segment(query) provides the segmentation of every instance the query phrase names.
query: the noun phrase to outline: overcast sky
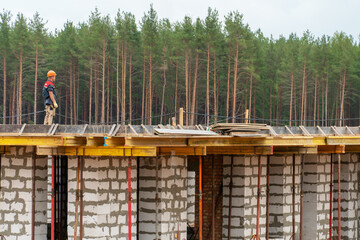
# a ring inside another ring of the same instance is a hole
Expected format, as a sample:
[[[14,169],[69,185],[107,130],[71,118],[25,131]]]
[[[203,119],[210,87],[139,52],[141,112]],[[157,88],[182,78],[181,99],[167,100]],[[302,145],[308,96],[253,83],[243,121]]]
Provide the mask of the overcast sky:
[[[48,22],[46,26],[51,32],[57,29],[62,29],[65,22],[69,19],[75,23],[87,21],[91,12],[97,7],[103,15],[108,14],[114,19],[118,10],[132,12],[135,16],[138,23],[144,14],[152,3],[160,18],[169,18],[171,22],[180,21],[187,15],[194,19],[198,17],[205,19],[208,7],[216,8],[219,12],[220,20],[223,21],[225,15],[231,11],[237,10],[244,15],[244,22],[249,24],[252,30],[256,30],[260,28],[267,38],[272,35],[277,38],[281,35],[288,36],[291,32],[295,32],[300,36],[307,28],[316,36],[320,36],[324,34],[331,35],[337,31],[342,31],[353,36],[357,41],[360,33],[360,0],[211,0],[154,0],[150,1],[144,0],[46,0],[1,0],[0,8],[11,11],[14,20],[16,13],[23,13],[27,18],[31,18],[37,10],[43,19]]]

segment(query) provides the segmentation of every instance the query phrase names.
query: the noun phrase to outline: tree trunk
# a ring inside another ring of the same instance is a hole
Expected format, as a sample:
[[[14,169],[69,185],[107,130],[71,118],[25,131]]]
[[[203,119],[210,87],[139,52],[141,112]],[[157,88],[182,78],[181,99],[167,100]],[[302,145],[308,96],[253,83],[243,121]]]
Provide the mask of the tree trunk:
[[[238,42],[236,45],[235,59],[234,66],[234,76],[233,93],[233,101],[232,118],[232,122],[235,123],[236,121],[235,116],[236,118],[236,96],[237,82],[238,60]]]
[[[196,51],[195,64],[194,80],[192,96],[191,113],[192,111],[191,118],[191,125],[195,125],[195,112],[196,98],[197,80],[198,71],[199,55],[198,51]]]
[[[37,122],[37,90],[37,83],[38,67],[38,46],[36,46],[35,53],[35,71],[34,88],[34,123],[36,126]],[[5,103],[4,105],[4,109],[6,107]],[[4,91],[4,96],[5,94],[5,89]],[[5,83],[4,86],[5,88]]]
[[[110,63],[108,58],[107,73],[107,77],[108,75],[107,80],[107,107],[106,116],[107,114],[106,120],[107,118],[106,123],[109,124],[110,112],[111,114],[110,107]]]
[[[176,113],[178,109],[177,110],[178,100],[178,70],[177,65],[176,63],[175,82],[175,92],[174,107],[175,116],[177,115]]]
[[[132,82],[131,84],[132,78],[132,53],[133,52],[129,51],[129,121],[131,125],[132,121]]]
[[[6,107],[7,101],[5,100],[7,100],[6,96],[7,88],[7,84],[6,86],[7,82],[6,77],[7,73],[7,69],[6,65],[7,61],[6,62],[6,57],[4,54],[3,61],[4,68],[3,73],[4,84],[3,91],[3,124],[6,124]]]
[[[162,95],[161,111],[161,124],[163,124],[163,120],[164,106],[165,89],[166,87],[166,74],[165,67],[166,61],[164,61],[163,74],[164,81]]]
[[[341,95],[341,99],[340,112],[340,116],[339,117],[340,119],[339,124],[340,122],[340,127],[344,125],[345,125],[344,114],[344,100],[345,94],[346,78],[346,67],[343,72],[343,78],[341,92],[342,90]]]
[[[214,97],[214,122],[217,123],[218,117],[217,119],[218,111],[217,94],[217,89],[216,72],[216,56],[214,52],[214,64],[213,62],[214,66],[214,74],[213,79],[214,77],[214,91],[213,89]]]
[[[119,89],[119,40],[117,40],[117,47],[116,51],[117,55],[116,75],[116,95],[117,93],[116,100],[116,120],[117,124],[119,122],[120,106]]]
[[[208,44],[207,49],[207,78],[206,95],[206,125],[209,126],[210,112],[209,108],[210,110],[209,103],[210,103],[209,98],[209,74],[210,58],[210,44]]]
[[[94,121],[96,125],[98,122],[98,78],[98,70],[97,61],[95,61],[94,72],[94,110],[95,116]]]
[[[324,109],[325,113],[325,126],[329,125],[328,124],[327,120],[328,122],[328,84],[329,78],[328,80],[328,75],[327,73],[326,79],[325,94],[325,111]]]
[[[306,106],[305,93],[306,89],[305,91],[306,85],[306,61],[304,61],[303,73],[303,77],[302,92],[302,97],[301,112],[300,123],[301,125],[305,125],[304,122],[306,120],[305,117],[305,113],[306,115],[305,110]]]
[[[15,107],[16,91],[16,85],[15,83],[13,87],[12,100],[11,114],[13,117],[11,119],[11,124],[15,124],[15,117],[16,111],[17,111]],[[14,82],[16,82],[17,78],[16,80],[16,73],[15,76]]]
[[[292,67],[291,78],[291,82],[290,97],[290,106],[289,121],[289,125],[291,128],[292,124],[292,119],[293,103],[293,97],[294,81],[294,70]]]
[[[106,42],[104,38],[103,42],[102,57],[102,102],[101,119],[101,123],[104,124],[105,122],[105,56]]]
[[[146,67],[145,53],[145,49],[144,49],[143,66],[143,80],[142,97],[142,118],[141,116],[142,121],[141,121],[143,125],[144,121],[145,105],[145,87]]]
[[[148,109],[149,116],[148,116],[149,118],[148,125],[151,125],[152,123],[152,46],[150,46],[150,58],[149,75],[149,111]]]
[[[317,104],[317,83],[318,85],[317,80],[317,76],[315,76],[315,86],[314,93],[315,91],[314,98],[314,105],[313,109],[314,107],[313,120],[314,120],[313,125],[315,127],[317,122],[316,120]]]
[[[22,90],[23,66],[23,52],[21,49],[20,54],[20,61],[19,78],[19,84],[18,105],[18,119],[17,124],[21,124],[22,122]]]
[[[189,110],[189,65],[188,67],[189,63],[188,48],[186,48],[185,51],[185,86],[186,92],[185,97],[186,101],[185,108],[186,106],[185,111],[188,112]],[[185,125],[188,125],[188,114],[185,114]]]
[[[230,62],[231,58],[230,57],[230,50],[229,50],[228,67],[227,84],[227,90],[226,107],[226,123],[228,123],[229,113],[229,99],[230,95],[229,91],[230,79],[230,70],[231,72]]]
[[[125,116],[126,110],[126,94],[125,96],[126,90],[126,66],[127,62],[126,45],[126,41],[123,46],[122,63],[122,104],[121,119],[123,126],[125,123]]]
[[[70,114],[70,123],[72,126],[73,122],[73,106],[72,102],[73,96],[73,75],[72,70],[73,64],[72,66],[72,62],[70,59],[69,79],[69,84],[70,94],[69,98]]]
[[[93,83],[92,74],[92,57],[91,55],[90,62],[90,77],[89,92],[89,125],[91,125],[92,109],[92,81]]]

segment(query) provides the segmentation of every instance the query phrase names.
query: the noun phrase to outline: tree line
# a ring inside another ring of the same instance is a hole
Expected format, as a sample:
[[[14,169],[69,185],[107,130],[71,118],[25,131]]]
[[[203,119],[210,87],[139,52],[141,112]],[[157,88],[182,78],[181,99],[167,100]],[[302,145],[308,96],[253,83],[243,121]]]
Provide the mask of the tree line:
[[[0,15],[0,69],[2,73],[0,78],[2,102],[1,108],[3,124],[42,123],[44,117],[42,90],[47,71],[51,69],[57,73],[56,84],[59,106],[55,121],[62,124],[160,124],[167,124],[173,116],[178,117],[178,108],[183,107],[185,111],[185,123],[189,125],[200,124],[208,125],[219,122],[242,122],[248,109],[250,122],[295,126],[360,125],[360,47],[353,37],[342,32],[337,32],[330,36],[315,37],[310,31],[305,31],[301,37],[291,33],[288,37],[281,36],[277,39],[265,37],[260,29],[253,31],[238,11],[229,12],[221,23],[217,10],[209,8],[205,19],[185,17],[182,21],[173,23],[166,19],[159,19],[152,5],[138,23],[132,13],[119,11],[114,20],[108,15],[102,15],[96,8],[90,15],[88,21],[77,24],[67,20],[62,29],[51,32],[46,28],[46,22],[37,12],[29,20],[19,13],[15,16],[5,9]]]

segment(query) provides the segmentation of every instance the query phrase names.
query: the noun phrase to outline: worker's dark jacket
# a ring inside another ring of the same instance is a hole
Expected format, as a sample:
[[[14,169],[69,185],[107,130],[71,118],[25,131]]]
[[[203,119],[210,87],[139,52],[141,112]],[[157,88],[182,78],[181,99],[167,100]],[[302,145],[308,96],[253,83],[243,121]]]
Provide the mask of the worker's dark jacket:
[[[44,85],[43,90],[43,94],[45,102],[43,103],[46,105],[53,105],[53,103],[51,99],[50,98],[49,92],[53,92],[54,97],[55,101],[57,101],[56,97],[55,86],[53,82],[49,80],[47,80]]]

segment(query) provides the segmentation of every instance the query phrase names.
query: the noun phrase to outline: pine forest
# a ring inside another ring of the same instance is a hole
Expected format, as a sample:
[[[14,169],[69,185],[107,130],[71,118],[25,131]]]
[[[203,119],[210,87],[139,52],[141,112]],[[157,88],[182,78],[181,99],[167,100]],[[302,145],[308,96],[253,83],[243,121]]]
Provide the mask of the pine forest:
[[[299,126],[360,125],[360,49],[358,36],[354,37],[343,32],[337,32],[330,36],[315,37],[309,29],[300,36],[293,34],[276,39],[263,36],[262,30],[252,30],[238,10],[221,17],[217,10],[209,8],[206,17],[194,19],[186,16],[179,23],[159,18],[152,4],[140,20],[131,13],[119,11],[113,20],[109,15],[104,15],[97,9],[90,13],[87,22],[77,23],[67,21],[61,30],[49,31],[46,26],[47,21],[36,12],[31,19],[5,10],[0,13],[0,124],[42,124],[44,117],[44,105],[42,90],[48,70],[54,70],[57,74],[55,83],[59,107],[56,111],[55,122],[61,124],[168,124],[174,117],[179,118],[179,109],[184,108],[184,125],[201,124],[205,126],[220,122],[244,122],[246,111],[249,122],[276,125]]]

